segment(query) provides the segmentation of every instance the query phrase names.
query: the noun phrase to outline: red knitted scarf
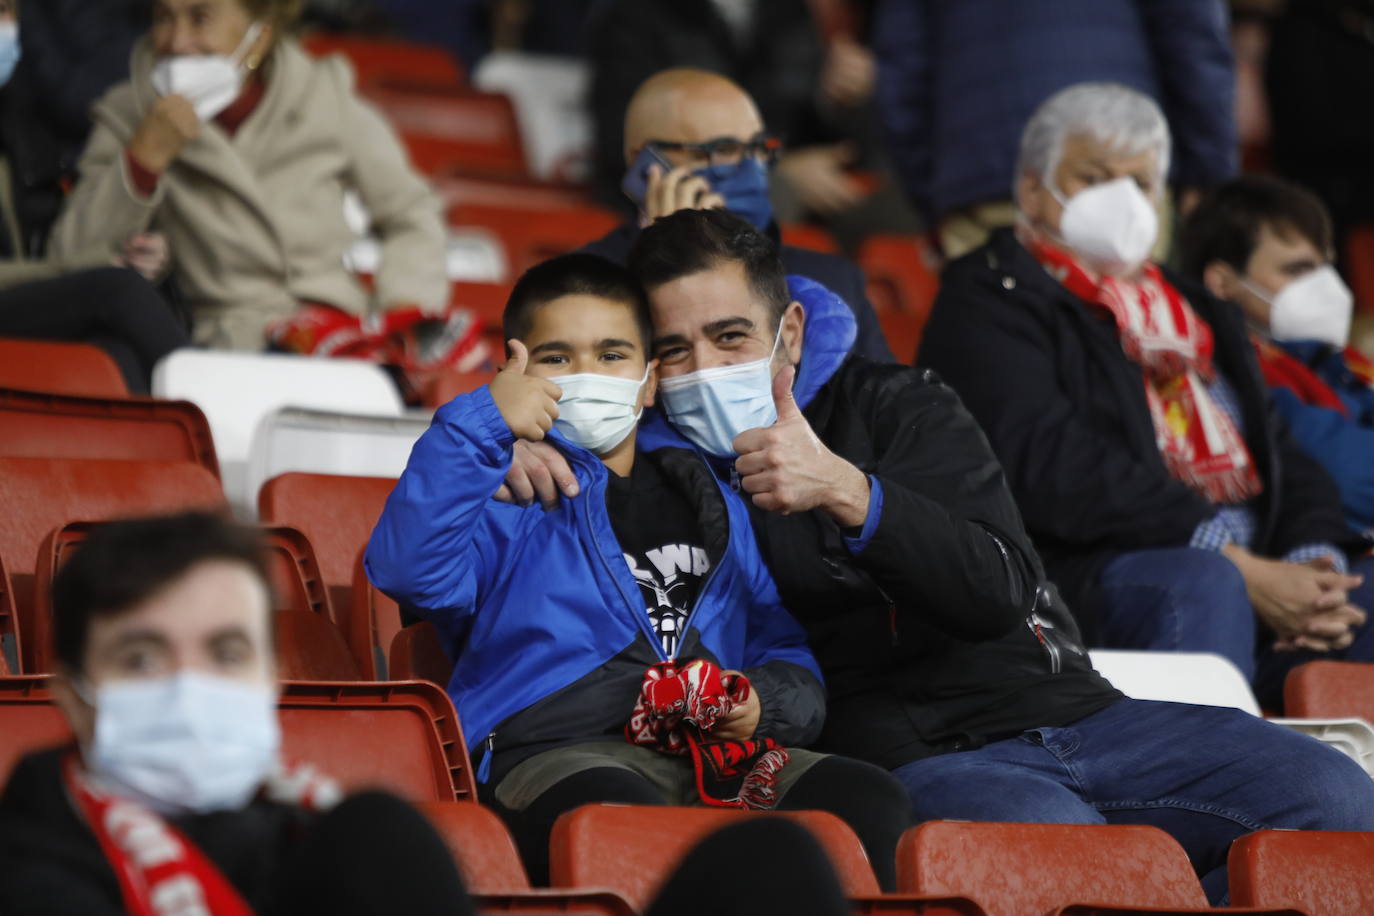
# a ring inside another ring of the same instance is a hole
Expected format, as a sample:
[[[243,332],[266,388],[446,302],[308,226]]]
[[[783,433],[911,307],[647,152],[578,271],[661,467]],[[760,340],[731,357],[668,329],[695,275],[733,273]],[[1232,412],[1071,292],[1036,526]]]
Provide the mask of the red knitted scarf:
[[[654,748],[665,753],[691,756],[699,798],[708,806],[765,809],[775,806],[777,774],[788,761],[788,752],[771,738],[744,740],[710,740],[705,736],[737,705],[747,701],[752,686],[743,675],[724,675],[719,667],[709,661],[698,659],[681,664],[671,661],[657,664],[647,669],[639,697],[625,731],[628,742]]]
[[[1159,448],[1169,472],[1211,502],[1221,504],[1243,503],[1260,492],[1261,484],[1245,441],[1228,415],[1215,404],[1206,387],[1215,379],[1212,332],[1153,263],[1146,262],[1138,279],[1133,280],[1092,273],[1070,253],[1041,239],[1030,244],[1030,250],[1048,272],[1078,298],[1109,313],[1115,321],[1125,355],[1142,368],[1144,388]]]

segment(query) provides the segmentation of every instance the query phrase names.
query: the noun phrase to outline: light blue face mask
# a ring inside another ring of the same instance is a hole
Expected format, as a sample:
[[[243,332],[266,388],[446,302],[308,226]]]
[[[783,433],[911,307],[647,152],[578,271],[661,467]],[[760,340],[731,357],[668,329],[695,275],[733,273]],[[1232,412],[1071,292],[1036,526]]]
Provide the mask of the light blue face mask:
[[[770,355],[747,363],[705,369],[660,381],[659,395],[669,419],[687,439],[707,453],[719,457],[735,456],[733,440],[744,431],[773,425],[777,417],[772,391],[772,362],[780,340],[781,322]]]
[[[0,22],[0,86],[7,84],[11,79],[21,57],[21,47],[19,39],[19,30],[16,22]]]
[[[593,373],[583,373],[552,377],[548,380],[561,387],[562,395],[558,403],[560,414],[554,422],[555,428],[571,442],[598,455],[607,453],[622,443],[634,428],[642,412],[637,406],[640,392],[650,373],[647,366],[644,375],[638,380]]]

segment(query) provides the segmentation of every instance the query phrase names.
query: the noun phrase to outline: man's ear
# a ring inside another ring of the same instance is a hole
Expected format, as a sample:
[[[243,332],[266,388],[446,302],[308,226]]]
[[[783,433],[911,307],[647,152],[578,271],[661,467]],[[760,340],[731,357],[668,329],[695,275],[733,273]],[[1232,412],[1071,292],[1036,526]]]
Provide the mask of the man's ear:
[[[1217,298],[1234,301],[1239,279],[1233,267],[1223,261],[1215,260],[1205,266],[1202,275],[1202,280],[1204,285],[1211,294]]]
[[[805,310],[799,302],[795,300],[789,303],[782,316],[780,329],[781,333],[780,347],[786,355],[788,364],[799,365],[801,360],[803,344],[805,319]]]
[[[1032,173],[1023,172],[1018,177],[1015,188],[1015,203],[1020,211],[1031,223],[1035,223],[1043,217],[1043,207],[1040,199],[1045,192],[1044,182],[1039,176]]]
[[[641,409],[654,406],[658,380],[658,371],[659,361],[656,357],[648,363],[648,374],[645,382],[641,389]]]

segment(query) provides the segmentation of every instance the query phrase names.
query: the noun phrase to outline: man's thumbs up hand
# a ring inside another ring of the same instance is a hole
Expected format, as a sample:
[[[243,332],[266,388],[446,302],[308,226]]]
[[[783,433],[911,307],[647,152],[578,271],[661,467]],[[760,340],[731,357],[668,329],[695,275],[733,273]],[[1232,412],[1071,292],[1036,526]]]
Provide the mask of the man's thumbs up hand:
[[[759,508],[786,514],[818,508],[826,509],[842,526],[861,526],[867,514],[868,480],[856,467],[833,453],[816,436],[794,399],[792,388],[796,370],[789,365],[774,377],[772,391],[778,417],[772,426],[745,431],[735,438],[733,445],[738,455],[735,465],[742,488]]]
[[[527,349],[521,341],[513,339],[508,342],[512,356],[489,386],[491,396],[506,423],[516,437],[530,441],[541,441],[559,414],[557,403],[562,390],[550,380],[526,374],[529,359]]]

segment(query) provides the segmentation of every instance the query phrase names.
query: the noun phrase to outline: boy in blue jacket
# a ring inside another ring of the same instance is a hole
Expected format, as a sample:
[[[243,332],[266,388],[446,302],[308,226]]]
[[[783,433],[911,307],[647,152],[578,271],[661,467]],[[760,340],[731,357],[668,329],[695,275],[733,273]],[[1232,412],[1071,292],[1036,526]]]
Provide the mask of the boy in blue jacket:
[[[885,772],[868,764],[798,749],[818,737],[826,694],[803,630],[784,608],[756,547],[743,501],[714,476],[698,451],[666,426],[640,430],[636,422],[656,389],[656,363],[647,359],[650,331],[645,295],[625,269],[592,255],[568,255],[535,266],[516,283],[503,317],[511,358],[492,383],[444,405],[417,444],[371,538],[365,563],[372,582],[437,625],[456,664],[448,687],[474,751],[483,796],[510,820],[535,881],[546,878],[548,833],[557,815],[589,802],[826,809],[849,821],[864,841],[882,883],[892,886],[895,842],[908,822],[908,800]],[[491,499],[505,481],[516,439],[547,440],[564,453],[577,478],[578,494],[554,507],[509,505]]]

